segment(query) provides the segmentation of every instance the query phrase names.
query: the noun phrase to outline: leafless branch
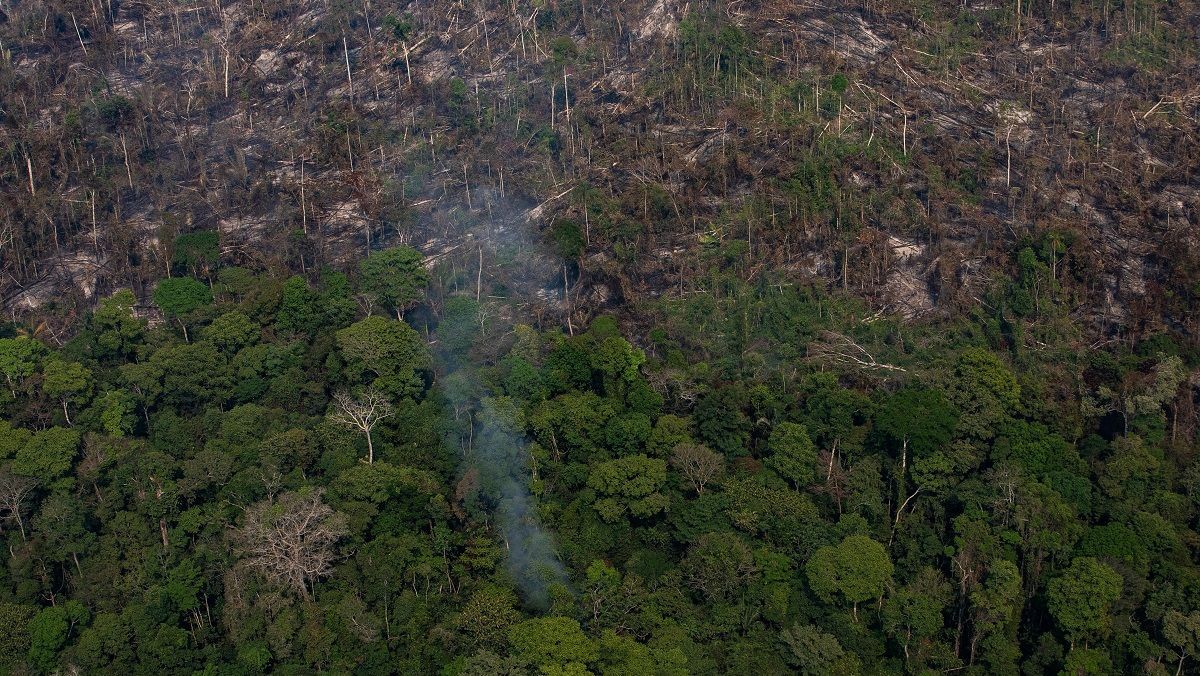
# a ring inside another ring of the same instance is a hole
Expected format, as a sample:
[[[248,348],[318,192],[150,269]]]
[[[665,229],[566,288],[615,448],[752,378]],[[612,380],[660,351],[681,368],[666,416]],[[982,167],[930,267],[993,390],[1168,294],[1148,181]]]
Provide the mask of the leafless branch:
[[[329,414],[329,419],[336,424],[362,431],[366,437],[368,444],[368,463],[373,463],[374,450],[371,432],[378,422],[393,415],[394,409],[383,393],[373,389],[367,389],[358,399],[345,392],[340,392],[334,395],[335,410]]]
[[[0,513],[6,513],[6,518],[13,520],[17,524],[23,541],[27,540],[22,513],[26,502],[38,484],[37,479],[16,475],[5,472],[0,474]]]
[[[880,370],[898,372],[907,372],[904,368],[880,362],[864,348],[849,337],[839,333],[826,331],[822,335],[820,341],[810,343],[808,347],[809,358],[849,367],[868,370]]]
[[[274,582],[291,587],[305,598],[310,598],[310,587],[317,579],[331,574],[336,556],[334,544],[348,533],[347,518],[335,512],[322,501],[322,490],[317,489],[304,493],[284,493],[275,501],[265,501],[258,503],[247,510],[243,527],[236,532],[235,539],[244,564]]]

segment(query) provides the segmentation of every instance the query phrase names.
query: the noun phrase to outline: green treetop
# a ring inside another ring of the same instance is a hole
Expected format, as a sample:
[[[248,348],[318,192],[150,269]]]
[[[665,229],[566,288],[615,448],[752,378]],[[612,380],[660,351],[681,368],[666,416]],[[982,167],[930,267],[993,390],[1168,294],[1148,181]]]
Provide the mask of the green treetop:
[[[374,300],[384,307],[393,308],[399,321],[402,312],[410,307],[422,298],[429,279],[423,264],[423,258],[419,252],[409,246],[398,246],[372,254],[360,263],[359,268],[362,289],[372,296]]]
[[[184,335],[185,341],[189,339],[186,325],[183,320],[184,316],[202,307],[211,304],[213,300],[211,289],[200,281],[190,277],[178,277],[161,281],[154,292],[154,301],[167,316],[175,318],[179,323]]]
[[[817,596],[830,603],[838,596],[853,605],[856,619],[858,603],[881,597],[892,576],[893,565],[885,547],[864,535],[850,535],[839,544],[819,548],[806,564],[807,577],[811,588]]]
[[[1047,588],[1048,609],[1073,647],[1076,641],[1102,637],[1106,634],[1111,624],[1110,609],[1120,596],[1123,588],[1123,578],[1107,565],[1092,557],[1077,557],[1065,571],[1048,583]]]

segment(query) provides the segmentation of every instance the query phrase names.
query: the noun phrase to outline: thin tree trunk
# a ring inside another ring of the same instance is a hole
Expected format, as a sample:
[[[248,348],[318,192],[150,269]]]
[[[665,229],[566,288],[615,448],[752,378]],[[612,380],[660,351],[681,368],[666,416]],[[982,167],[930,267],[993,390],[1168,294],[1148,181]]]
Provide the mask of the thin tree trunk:
[[[411,69],[409,59],[409,49],[407,41],[405,41],[403,48],[405,64],[405,67],[408,85],[412,86],[412,82]]]
[[[348,52],[348,43],[346,35],[343,33],[343,39],[345,63],[346,66],[351,103],[353,106],[354,92],[351,68]]]
[[[74,13],[71,13],[72,22],[84,55],[86,57],[88,53],[87,49],[82,37],[81,31],[76,20]]]
[[[29,183],[29,187],[31,195],[36,195],[35,184],[30,154],[27,152],[25,157],[26,161]]]
[[[126,141],[125,135],[122,133],[121,141],[124,157],[124,161],[126,170],[128,183],[131,190],[134,189],[128,151]]]
[[[565,262],[563,265],[564,295],[564,299],[566,306],[566,317],[569,331],[569,335],[573,336],[573,328],[572,319],[573,309],[570,302],[568,278]]]

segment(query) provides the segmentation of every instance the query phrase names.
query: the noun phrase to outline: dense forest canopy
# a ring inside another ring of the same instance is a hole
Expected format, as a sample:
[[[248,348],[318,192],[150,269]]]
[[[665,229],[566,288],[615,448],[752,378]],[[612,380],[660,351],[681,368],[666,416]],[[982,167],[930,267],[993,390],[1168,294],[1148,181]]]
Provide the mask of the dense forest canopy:
[[[371,255],[349,276],[326,268],[311,280],[214,265],[203,282],[184,273],[163,281],[154,295],[164,314],[150,322],[135,316],[134,294],[122,290],[103,300],[70,341],[52,349],[34,329],[11,325],[0,342],[4,419],[0,426],[0,512],[8,552],[0,577],[0,659],[9,672],[255,673],[259,672],[680,674],[691,673],[1168,673],[1191,667],[1200,637],[1200,539],[1194,346],[1164,333],[1141,343],[1082,349],[1067,337],[1029,350],[987,316],[918,324],[878,317],[853,297],[789,283],[746,284],[727,274],[715,290],[642,308],[654,327],[635,336],[604,315],[577,333],[532,328],[501,287],[475,298],[471,273],[436,265],[429,274],[414,250],[401,247]]]

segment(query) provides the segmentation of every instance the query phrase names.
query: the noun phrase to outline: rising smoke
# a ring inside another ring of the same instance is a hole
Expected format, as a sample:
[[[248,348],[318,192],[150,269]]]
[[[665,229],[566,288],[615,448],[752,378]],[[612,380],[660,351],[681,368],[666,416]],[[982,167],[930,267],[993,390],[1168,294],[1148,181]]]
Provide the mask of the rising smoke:
[[[477,473],[480,493],[493,513],[505,545],[508,568],[525,601],[531,608],[544,609],[549,605],[551,587],[556,584],[565,585],[567,576],[551,535],[541,524],[530,488],[530,455],[518,410],[508,398],[497,398],[483,388],[478,361],[470,357],[470,340],[462,340],[464,323],[471,324],[468,336],[482,329],[476,316],[459,316],[456,323],[446,312],[440,327],[437,354],[444,392],[458,424],[449,426],[465,436],[454,441],[464,448],[464,474],[471,470]],[[528,233],[524,212],[508,207],[493,194],[486,194],[488,220],[472,227],[463,240],[479,253],[477,275],[491,279],[503,277],[508,311],[546,297],[545,291],[557,282],[561,263],[549,256]],[[475,299],[475,294],[460,292],[459,300]],[[482,309],[477,303],[468,305],[477,313]],[[448,308],[454,304],[448,298],[444,304]],[[493,337],[474,335],[475,340]]]
[[[495,515],[506,545],[508,567],[529,606],[545,609],[548,605],[550,584],[566,582],[566,574],[550,534],[541,526],[529,488],[528,451],[523,437],[515,427],[512,411],[496,406],[494,399],[484,398],[476,417],[477,432],[474,457],[474,465],[480,474],[481,485],[494,493],[497,501]]]

